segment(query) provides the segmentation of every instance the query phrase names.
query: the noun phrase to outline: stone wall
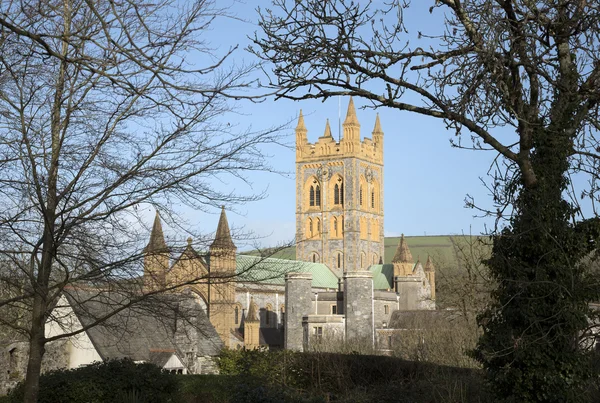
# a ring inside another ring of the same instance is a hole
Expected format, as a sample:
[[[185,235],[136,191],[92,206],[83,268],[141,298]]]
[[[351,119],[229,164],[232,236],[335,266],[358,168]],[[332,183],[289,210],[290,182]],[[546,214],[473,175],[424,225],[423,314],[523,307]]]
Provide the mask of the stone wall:
[[[0,396],[4,395],[18,383],[24,379],[26,372],[28,359],[29,347],[28,342],[16,342],[3,346],[0,350]],[[69,342],[66,340],[57,340],[46,345],[46,351],[42,363],[42,373],[58,369],[67,368],[68,364],[68,354]]]

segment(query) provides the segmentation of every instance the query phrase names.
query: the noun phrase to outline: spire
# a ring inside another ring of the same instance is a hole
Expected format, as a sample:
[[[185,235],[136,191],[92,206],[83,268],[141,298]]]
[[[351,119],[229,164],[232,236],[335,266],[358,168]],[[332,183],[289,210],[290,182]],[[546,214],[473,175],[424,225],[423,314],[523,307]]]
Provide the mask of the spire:
[[[392,259],[392,263],[413,263],[413,258],[406,242],[402,233],[394,258]]]
[[[302,109],[301,109],[299,114],[298,123],[296,129],[297,132],[302,132],[306,133],[307,132],[307,128],[306,128],[302,111]]]
[[[377,114],[376,117],[375,125],[372,133],[374,138],[375,134],[383,135],[383,133],[380,122],[379,114]]]
[[[325,131],[323,137],[332,137],[332,134],[330,126],[329,119],[326,120],[326,124]]]
[[[235,249],[236,247],[232,240],[228,223],[226,215],[224,206],[223,205],[218,225],[215,236],[215,239],[211,245],[211,248],[231,249]]]
[[[160,216],[157,209],[149,242],[143,252],[149,253],[168,252],[168,248],[165,242],[164,236],[162,228]]]
[[[435,267],[432,261],[431,260],[430,256],[428,256],[424,269],[427,272],[433,272],[435,271]]]
[[[258,320],[258,307],[253,298],[252,296],[250,303],[246,316],[245,321],[248,322],[257,322]]]
[[[351,96],[350,99],[348,106],[347,113],[344,123],[344,125],[359,125],[354,104],[353,99]]]

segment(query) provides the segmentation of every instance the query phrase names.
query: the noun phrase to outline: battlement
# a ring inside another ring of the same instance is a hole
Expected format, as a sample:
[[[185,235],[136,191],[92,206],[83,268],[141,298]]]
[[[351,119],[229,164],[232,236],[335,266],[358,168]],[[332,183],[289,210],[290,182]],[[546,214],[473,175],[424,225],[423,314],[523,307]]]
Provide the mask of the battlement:
[[[307,138],[308,131],[305,125],[302,110],[300,113],[296,130],[296,162],[308,162],[339,159],[347,157],[359,158],[359,159],[380,165],[383,164],[383,133],[380,123],[379,116],[377,115],[371,138],[365,137],[361,142],[360,133],[360,124],[357,118],[353,100],[350,98],[347,115],[343,124],[343,133],[342,138],[336,141],[332,135],[329,121],[327,120],[323,136],[319,137],[316,142],[310,143]]]

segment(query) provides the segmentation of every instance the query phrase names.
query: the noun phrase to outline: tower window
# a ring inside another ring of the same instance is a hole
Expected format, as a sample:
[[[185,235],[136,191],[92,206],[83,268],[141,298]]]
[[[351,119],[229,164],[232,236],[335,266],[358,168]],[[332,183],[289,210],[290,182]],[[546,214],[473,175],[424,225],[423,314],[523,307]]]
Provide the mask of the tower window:
[[[309,232],[311,239],[313,236],[313,223],[312,219],[309,219]]]
[[[363,189],[362,185],[360,185],[359,194],[359,203],[362,207],[363,203]]]
[[[343,182],[340,187],[340,197],[341,203],[339,204],[343,205],[344,203],[344,189]]]
[[[239,324],[239,308],[236,306],[234,310],[235,324]]]
[[[314,264],[315,262],[316,264],[316,256],[317,255],[313,254],[313,260],[312,258]]]
[[[339,205],[340,203],[340,188],[338,184],[335,184],[334,189],[334,203],[335,205]]]
[[[338,235],[338,222],[336,217],[334,217],[333,221],[334,233],[337,238]]]
[[[318,185],[316,185],[315,196],[315,205],[317,206],[321,206],[321,193],[320,186]]]
[[[320,234],[321,232],[321,222],[319,218],[317,218],[317,234]]]
[[[310,187],[309,196],[309,205],[311,206],[315,206],[315,190],[314,186],[311,185]]]
[[[338,269],[341,268],[341,253],[338,252],[337,257],[337,267]]]
[[[375,193],[374,189],[371,193],[371,207],[374,208],[375,208]]]

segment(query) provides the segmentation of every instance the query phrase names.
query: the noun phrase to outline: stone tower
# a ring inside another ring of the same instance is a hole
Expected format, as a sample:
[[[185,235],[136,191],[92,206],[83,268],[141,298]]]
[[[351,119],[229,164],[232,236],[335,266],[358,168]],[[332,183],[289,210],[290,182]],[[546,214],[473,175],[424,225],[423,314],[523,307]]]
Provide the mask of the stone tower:
[[[349,271],[364,270],[372,264],[378,264],[383,257],[384,252],[383,229],[383,132],[377,115],[371,138],[360,139],[360,126],[352,98],[350,98],[346,117],[343,126],[343,136],[337,142],[332,135],[330,125],[326,122],[324,134],[314,143],[309,143],[303,115],[300,111],[296,132],[296,260],[325,263],[339,274]]]
[[[258,349],[260,346],[260,321],[258,317],[258,307],[253,298],[252,298],[250,302],[249,306],[244,322],[244,347],[247,349]]]
[[[394,270],[394,277],[399,276],[408,276],[412,275],[413,271],[414,263],[412,255],[404,238],[404,234],[402,234],[394,256],[392,262]]]
[[[232,240],[226,214],[223,207],[214,240],[209,249],[210,259],[209,282],[210,280],[209,293],[209,318],[227,348],[230,346],[230,331],[235,325],[234,321],[235,299],[236,275],[236,253],[237,249]]]
[[[144,291],[151,291],[157,290],[165,288],[166,283],[166,274],[169,268],[170,252],[165,241],[160,218],[158,211],[156,213],[150,238],[148,245],[144,248]]]

